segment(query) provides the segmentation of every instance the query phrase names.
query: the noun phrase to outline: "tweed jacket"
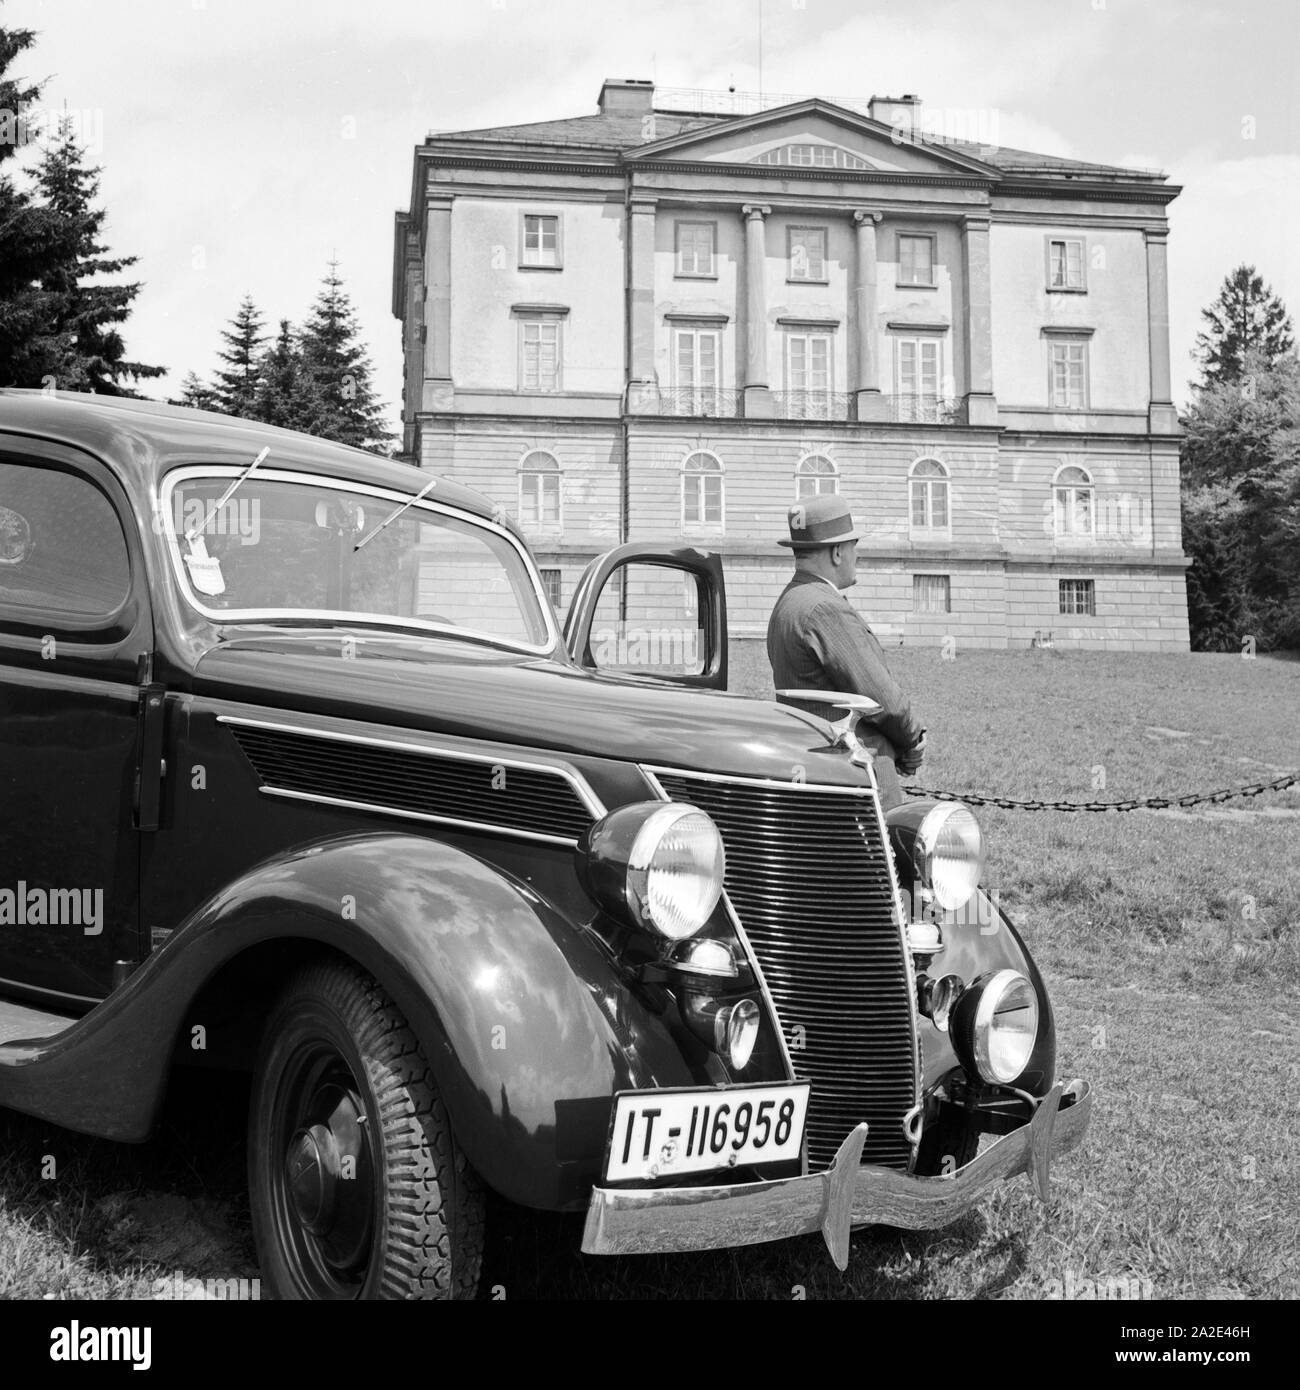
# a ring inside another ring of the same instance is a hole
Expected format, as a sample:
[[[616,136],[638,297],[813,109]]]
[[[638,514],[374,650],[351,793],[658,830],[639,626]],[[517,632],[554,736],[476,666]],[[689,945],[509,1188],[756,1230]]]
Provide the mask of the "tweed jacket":
[[[919,742],[923,732],[906,696],[891,676],[877,638],[843,592],[814,575],[797,572],[776,602],[768,625],[767,649],[776,689],[799,688],[849,692],[867,696],[882,705],[882,713],[871,723],[891,746],[888,755],[905,753]],[[809,711],[832,719],[840,717],[823,705],[792,703]]]

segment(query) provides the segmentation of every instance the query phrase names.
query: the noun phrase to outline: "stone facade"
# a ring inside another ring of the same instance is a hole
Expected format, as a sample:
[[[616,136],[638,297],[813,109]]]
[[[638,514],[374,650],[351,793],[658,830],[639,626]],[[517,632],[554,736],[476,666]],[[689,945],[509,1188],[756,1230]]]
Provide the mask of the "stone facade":
[[[873,101],[866,114],[813,99],[742,117],[656,109],[650,83],[606,82],[595,116],[431,137],[416,151],[412,206],[396,218],[393,309],[403,326],[405,455],[482,491],[518,519],[565,607],[587,561],[625,538],[667,540],[723,553],[733,633],[758,636],[791,565],[777,544],[789,504],[813,488],[839,490],[866,531],[854,601],[895,641],[1020,647],[1050,632],[1056,645],[1121,650],[1188,650],[1188,630],[1179,514],[1178,425],[1170,397],[1165,208],[1178,191],[1162,175],[915,136],[913,102]]]

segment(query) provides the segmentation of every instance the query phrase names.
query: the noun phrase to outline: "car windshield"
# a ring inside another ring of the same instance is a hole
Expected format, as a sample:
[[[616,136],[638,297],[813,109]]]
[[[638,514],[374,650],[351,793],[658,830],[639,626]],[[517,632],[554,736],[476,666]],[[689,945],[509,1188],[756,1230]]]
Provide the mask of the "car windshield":
[[[454,631],[480,639],[536,650],[549,649],[554,635],[526,553],[503,529],[445,509],[435,496],[411,505],[413,494],[371,489],[262,468],[251,474],[222,502],[241,469],[213,469],[196,474],[187,469],[170,477],[161,500],[173,562],[189,601],[207,616],[223,622],[259,621],[364,623]]]

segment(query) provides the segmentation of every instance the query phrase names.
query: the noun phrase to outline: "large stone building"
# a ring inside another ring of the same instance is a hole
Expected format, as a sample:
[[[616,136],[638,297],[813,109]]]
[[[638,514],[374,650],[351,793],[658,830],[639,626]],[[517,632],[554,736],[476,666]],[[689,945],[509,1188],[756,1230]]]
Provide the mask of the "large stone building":
[[[760,634],[791,563],[775,542],[797,497],[838,488],[867,532],[855,601],[877,623],[913,641],[1020,647],[1049,630],[1059,646],[1186,651],[1188,635],[1179,512],[1178,423],[1171,401],[1166,277],[1167,205],[1177,194],[1164,175],[928,136],[915,98],[872,99],[864,111],[814,98],[742,114],[703,111],[700,100],[656,99],[650,82],[605,81],[595,115],[431,136],[416,149],[411,207],[396,218],[393,307],[403,326],[405,452],[413,461],[481,489],[519,518],[562,608],[587,560],[622,539],[670,539],[723,552],[733,632]]]

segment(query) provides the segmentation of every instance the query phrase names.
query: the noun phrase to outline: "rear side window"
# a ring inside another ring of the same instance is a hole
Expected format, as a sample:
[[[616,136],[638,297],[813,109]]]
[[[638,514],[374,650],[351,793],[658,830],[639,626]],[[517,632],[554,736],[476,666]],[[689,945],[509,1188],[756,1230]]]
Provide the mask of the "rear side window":
[[[0,460],[0,619],[22,610],[81,623],[114,616],[128,597],[130,581],[128,549],[119,519],[110,501],[96,486],[79,476],[47,467]]]

